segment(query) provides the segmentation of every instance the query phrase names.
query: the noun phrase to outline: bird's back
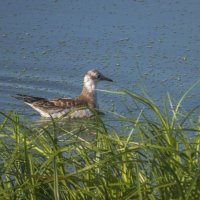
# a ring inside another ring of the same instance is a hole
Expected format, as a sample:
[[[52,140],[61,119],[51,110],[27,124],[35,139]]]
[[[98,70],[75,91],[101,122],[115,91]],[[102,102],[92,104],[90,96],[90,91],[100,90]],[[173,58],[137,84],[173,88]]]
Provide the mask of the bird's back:
[[[70,117],[89,117],[89,116],[91,113],[89,109],[87,107],[87,103],[83,98],[79,97],[73,98],[75,99],[69,98],[64,98],[50,99],[50,100],[43,98],[25,95],[18,94],[18,95],[14,97],[17,99],[25,101],[23,102],[30,106],[34,109],[39,112],[41,116],[46,117],[51,117],[55,118],[60,117],[67,114],[68,113],[70,113]]]

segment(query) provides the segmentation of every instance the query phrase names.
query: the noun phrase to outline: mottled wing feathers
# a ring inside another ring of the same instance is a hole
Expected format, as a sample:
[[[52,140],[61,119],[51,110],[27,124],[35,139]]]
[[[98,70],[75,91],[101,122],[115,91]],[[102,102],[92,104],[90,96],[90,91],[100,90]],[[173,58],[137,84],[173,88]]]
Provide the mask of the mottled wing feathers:
[[[26,104],[30,106],[35,110],[40,113],[41,116],[46,117],[59,117],[64,115],[68,113],[72,110],[76,108],[90,107],[90,105],[87,101],[83,96],[79,96],[73,99],[69,98],[64,98],[50,99],[50,100],[43,98],[19,94],[19,95],[14,96],[16,99],[23,100]],[[79,111],[77,111],[71,114],[70,113],[70,117],[80,117],[87,116],[87,117],[91,115],[91,113],[88,109],[82,110],[82,109]]]
[[[34,105],[34,107],[39,109],[46,113],[53,114],[58,113],[64,111],[65,111],[65,113],[69,112],[72,108],[74,108],[76,104],[75,103],[73,99],[65,98],[58,98],[60,99],[55,99],[43,101],[39,101],[32,104],[33,107]]]
[[[16,96],[12,96],[15,98],[19,100],[22,100],[27,103],[33,103],[39,101],[46,101],[47,99],[39,97],[27,96],[29,95],[16,94]]]
[[[55,108],[59,108],[63,109],[72,108],[77,106],[84,105],[84,103],[79,101],[75,101],[74,99],[66,98],[58,98],[60,99],[56,99],[46,100],[47,99],[37,101],[32,104],[33,105],[39,107],[41,107],[49,109],[55,107]]]
[[[55,99],[49,100],[49,103],[54,105],[55,106],[65,108],[71,108],[76,106],[76,102],[72,99],[70,98],[57,98],[59,99]]]
[[[36,97],[25,95],[18,94],[18,95],[14,97],[17,99],[22,100],[33,108],[37,110],[38,111],[43,111],[41,112],[52,114],[50,113],[60,112],[64,110],[66,110],[64,111],[70,110],[75,107],[81,106],[85,106],[86,104],[84,100],[82,100],[78,97],[74,99],[68,98],[61,98],[53,99],[49,100],[44,98]]]

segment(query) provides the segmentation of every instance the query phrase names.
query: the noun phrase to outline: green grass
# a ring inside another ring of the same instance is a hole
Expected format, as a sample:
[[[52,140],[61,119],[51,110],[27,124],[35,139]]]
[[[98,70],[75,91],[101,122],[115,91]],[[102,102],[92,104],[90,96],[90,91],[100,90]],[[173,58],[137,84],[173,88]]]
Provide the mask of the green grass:
[[[124,116],[114,113],[113,120],[122,126],[122,128],[113,128],[108,121],[103,121],[99,115],[91,120],[52,120],[45,124],[38,126],[34,126],[29,122],[22,122],[16,112],[0,113],[4,118],[0,125],[0,199],[24,199],[31,200],[60,199],[64,200],[105,199],[138,199],[163,200],[175,199],[188,200],[199,199],[200,193],[200,120],[194,124],[190,120],[190,112],[183,114],[178,110],[183,100],[182,97],[175,107],[168,95],[169,108],[165,102],[162,109],[155,104],[152,100],[131,92],[128,91],[118,94],[127,95],[127,98],[131,98],[133,103],[138,109],[137,114],[130,111],[128,115]]]

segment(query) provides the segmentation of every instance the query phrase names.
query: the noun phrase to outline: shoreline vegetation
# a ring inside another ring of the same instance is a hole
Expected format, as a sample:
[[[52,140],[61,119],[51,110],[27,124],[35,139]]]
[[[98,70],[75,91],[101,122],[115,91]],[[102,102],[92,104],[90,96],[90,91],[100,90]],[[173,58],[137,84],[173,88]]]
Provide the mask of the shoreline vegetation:
[[[200,193],[200,120],[196,119],[194,124],[190,119],[192,111],[183,115],[179,110],[182,102],[186,95],[196,85],[194,84],[183,96],[175,107],[168,95],[168,105],[165,101],[163,108],[158,107],[153,101],[149,99],[129,91],[121,92],[132,100],[137,107],[139,111],[136,117],[131,111],[128,116],[124,116],[117,114],[113,117],[113,121],[125,125],[120,129],[110,126],[108,122],[102,120],[101,116],[96,115],[94,119],[90,120],[76,120],[63,123],[63,120],[51,120],[44,125],[36,127],[29,122],[22,122],[18,114],[14,111],[6,113],[0,112],[3,119],[0,124],[0,199],[5,199],[48,200],[52,199],[70,200],[117,199],[121,200],[136,199],[142,200],[147,199],[155,200],[160,199],[164,200],[175,199],[188,200],[199,199]],[[148,109],[148,114],[143,110]]]

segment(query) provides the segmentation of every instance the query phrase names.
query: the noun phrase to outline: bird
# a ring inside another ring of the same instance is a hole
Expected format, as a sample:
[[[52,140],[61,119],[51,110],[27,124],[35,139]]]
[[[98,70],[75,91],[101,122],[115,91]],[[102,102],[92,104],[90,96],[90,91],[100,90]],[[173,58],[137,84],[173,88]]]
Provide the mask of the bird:
[[[93,116],[94,112],[91,110],[99,110],[97,102],[96,87],[98,82],[102,81],[106,81],[113,82],[113,80],[105,76],[100,72],[96,69],[92,69],[87,72],[84,77],[83,82],[83,86],[82,91],[80,95],[73,98],[71,98],[63,97],[65,98],[48,99],[40,97],[18,94],[15,95],[14,98],[24,101],[24,103],[30,106],[35,110],[40,113],[41,116],[47,118],[59,118],[65,116],[69,118],[80,118],[89,117]]]

